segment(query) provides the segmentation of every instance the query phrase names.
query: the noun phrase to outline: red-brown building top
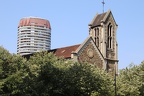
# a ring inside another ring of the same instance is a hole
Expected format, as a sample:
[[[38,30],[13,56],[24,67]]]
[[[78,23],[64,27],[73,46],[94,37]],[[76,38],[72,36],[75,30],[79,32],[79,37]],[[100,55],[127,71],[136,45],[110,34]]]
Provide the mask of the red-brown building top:
[[[24,18],[20,20],[18,27],[27,26],[40,26],[45,27],[51,29],[50,22],[48,20],[34,17],[30,17],[28,18]]]

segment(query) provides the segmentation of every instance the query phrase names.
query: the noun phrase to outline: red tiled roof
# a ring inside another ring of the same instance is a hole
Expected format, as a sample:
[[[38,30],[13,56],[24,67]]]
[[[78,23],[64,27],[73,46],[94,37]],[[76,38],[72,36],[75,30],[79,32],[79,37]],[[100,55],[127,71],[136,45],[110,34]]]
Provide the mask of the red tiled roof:
[[[55,49],[50,50],[49,52],[53,52],[56,56],[66,58],[70,58],[71,57],[71,53],[74,51],[76,51],[76,49],[81,45],[79,44],[77,45],[69,46]]]

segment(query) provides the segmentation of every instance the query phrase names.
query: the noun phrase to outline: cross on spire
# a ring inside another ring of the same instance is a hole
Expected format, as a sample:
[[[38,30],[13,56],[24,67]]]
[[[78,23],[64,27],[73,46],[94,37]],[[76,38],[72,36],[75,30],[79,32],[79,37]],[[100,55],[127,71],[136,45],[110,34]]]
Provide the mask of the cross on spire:
[[[104,0],[103,0],[102,5],[103,3],[103,14],[104,12],[104,4],[105,4]]]

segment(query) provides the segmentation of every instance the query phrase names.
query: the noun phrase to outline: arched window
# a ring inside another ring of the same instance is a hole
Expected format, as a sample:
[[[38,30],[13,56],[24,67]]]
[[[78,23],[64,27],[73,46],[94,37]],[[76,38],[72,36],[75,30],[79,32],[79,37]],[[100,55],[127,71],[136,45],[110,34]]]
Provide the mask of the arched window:
[[[95,43],[99,48],[99,28],[95,28]]]
[[[113,32],[111,23],[109,23],[108,28],[108,37],[107,41],[108,39],[107,44],[108,48],[112,49],[112,34]]]
[[[97,36],[97,45],[99,48],[99,38]]]

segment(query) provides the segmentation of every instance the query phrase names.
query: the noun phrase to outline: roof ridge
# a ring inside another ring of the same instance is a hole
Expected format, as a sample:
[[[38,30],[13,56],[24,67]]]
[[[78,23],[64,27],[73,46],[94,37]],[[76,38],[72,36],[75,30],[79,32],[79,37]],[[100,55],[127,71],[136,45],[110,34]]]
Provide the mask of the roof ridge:
[[[50,50],[58,49],[71,47],[80,45],[82,44],[74,44],[76,45],[71,45],[63,47],[55,48]]]

